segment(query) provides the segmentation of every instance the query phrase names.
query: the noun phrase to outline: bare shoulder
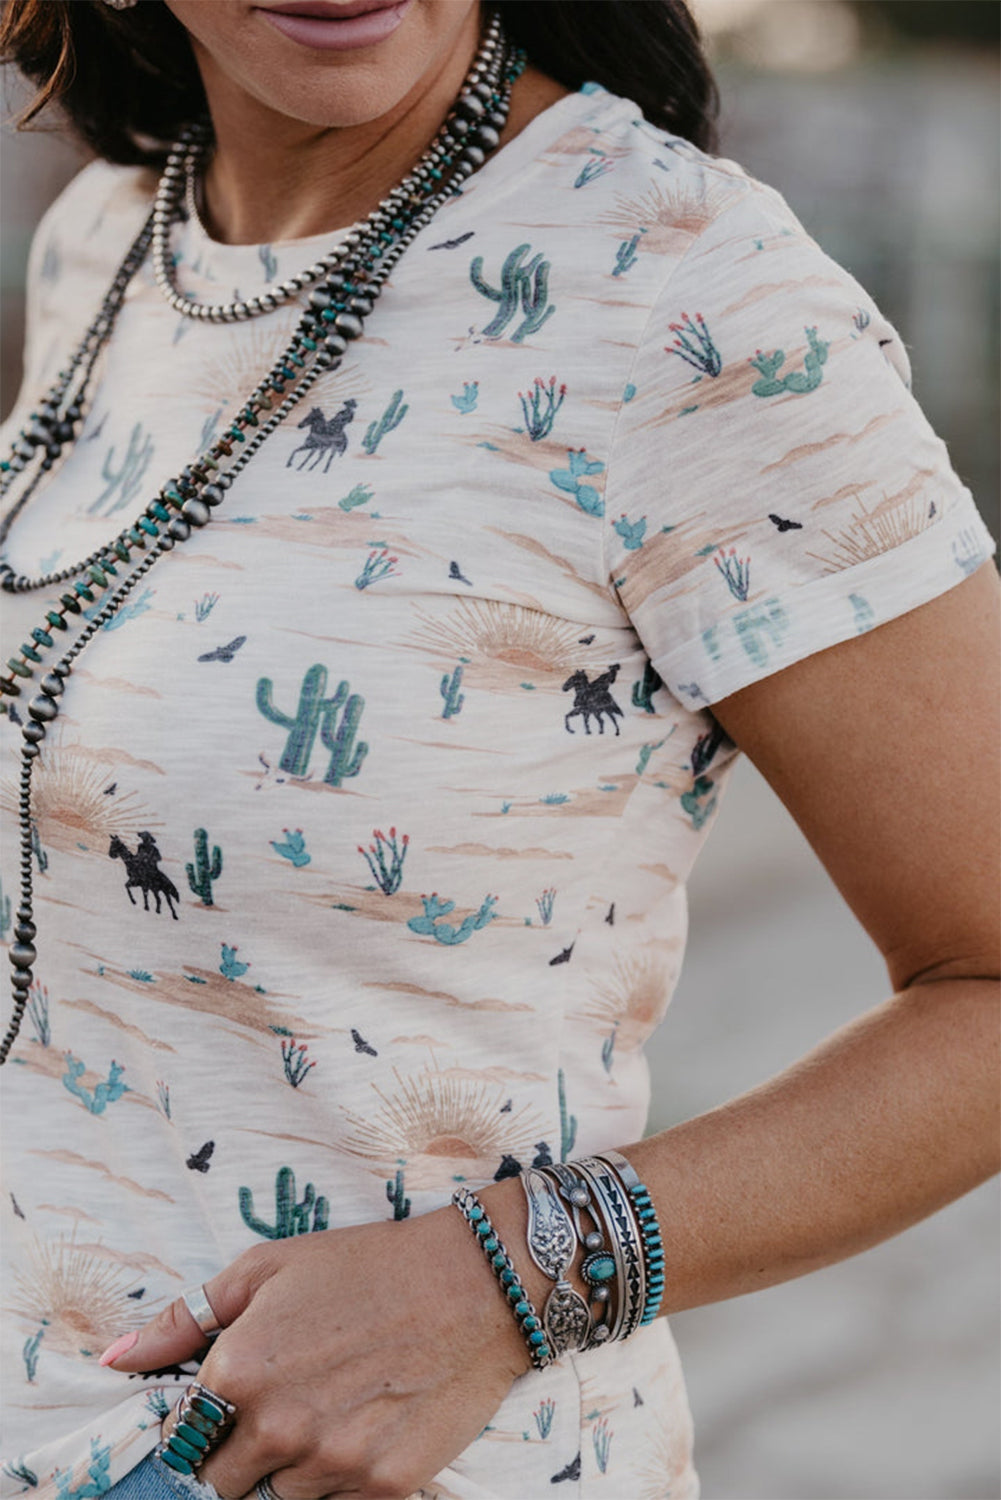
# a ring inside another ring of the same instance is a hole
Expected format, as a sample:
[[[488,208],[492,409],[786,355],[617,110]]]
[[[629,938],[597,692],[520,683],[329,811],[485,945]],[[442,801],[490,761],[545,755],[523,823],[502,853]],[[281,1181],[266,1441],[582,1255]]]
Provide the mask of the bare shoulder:
[[[844,897],[883,954],[895,990],[919,980],[962,975],[993,975],[998,967],[1001,851],[998,643],[1001,638],[1001,587],[990,561],[947,592],[869,632],[811,656],[716,703],[713,711],[726,730],[760,769],[799,824]]]

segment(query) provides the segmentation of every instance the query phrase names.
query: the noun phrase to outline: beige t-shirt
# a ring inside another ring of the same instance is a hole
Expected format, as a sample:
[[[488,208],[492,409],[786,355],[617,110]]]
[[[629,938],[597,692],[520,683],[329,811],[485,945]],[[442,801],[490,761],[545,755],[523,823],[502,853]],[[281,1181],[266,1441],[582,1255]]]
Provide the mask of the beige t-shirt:
[[[5,1076],[4,1494],[99,1494],[154,1447],[161,1417],[195,1367],[134,1378],[97,1367],[100,1350],[258,1239],[431,1210],[455,1188],[638,1138],[650,1095],[643,1044],[662,1018],[679,973],[686,932],[685,881],[713,820],[736,752],[710,713],[723,695],[932,599],[979,566],[993,546],[973,503],[910,393],[907,351],[862,287],[811,239],[776,191],[643,121],[635,104],[589,85],[544,112],[470,180],[407,250],[359,342],[253,461],[207,528],[160,561],[80,658],[36,775],[38,983]],[[228,328],[184,322],[163,302],[146,265],[134,282],[106,355],[80,441],[13,528],[8,556],[21,571],[61,566],[101,545],[226,423],[288,339],[296,309]],[[666,1320],[627,1342],[524,1375],[483,1433],[425,1493],[468,1500],[689,1500],[697,1494],[684,1383]],[[84,170],[49,213],[33,249],[27,386],[7,443],[90,319],[150,201],[144,174],[99,164]],[[175,230],[180,283],[202,299],[250,294],[306,265],[330,241],[224,248],[191,223]],[[3,913],[16,903],[17,726],[2,725]],[[4,600],[4,658],[38,621],[43,594]]]

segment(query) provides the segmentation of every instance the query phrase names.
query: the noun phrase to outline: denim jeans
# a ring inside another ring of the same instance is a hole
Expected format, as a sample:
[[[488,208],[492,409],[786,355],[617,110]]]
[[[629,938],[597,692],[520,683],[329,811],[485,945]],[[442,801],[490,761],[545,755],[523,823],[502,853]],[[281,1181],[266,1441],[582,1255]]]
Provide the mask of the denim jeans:
[[[219,1500],[218,1494],[212,1486],[195,1478],[180,1475],[151,1453],[105,1493],[103,1500]]]

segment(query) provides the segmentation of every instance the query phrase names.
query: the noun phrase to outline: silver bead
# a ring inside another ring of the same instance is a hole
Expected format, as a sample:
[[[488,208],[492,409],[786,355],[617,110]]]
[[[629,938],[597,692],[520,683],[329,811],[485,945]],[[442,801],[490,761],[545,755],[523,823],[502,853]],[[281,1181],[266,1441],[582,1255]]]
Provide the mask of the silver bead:
[[[173,540],[183,542],[187,540],[190,535],[190,527],[187,521],[180,516],[175,516],[169,523],[167,529],[167,533]]]
[[[55,719],[59,711],[57,704],[48,696],[41,694],[39,696],[31,700],[27,706],[27,710],[32,719],[41,723],[46,723]]]
[[[587,1189],[582,1185],[578,1184],[569,1190],[568,1197],[571,1203],[578,1207],[586,1206],[590,1201],[590,1195]]]
[[[592,1288],[590,1292],[592,1299],[598,1302],[607,1302],[610,1297],[610,1291],[607,1285],[599,1285]]]
[[[211,512],[208,505],[200,498],[194,497],[187,500],[182,507],[182,514],[194,527],[202,527],[210,521]]]
[[[334,319],[334,327],[345,339],[356,339],[363,333],[363,326],[360,318],[349,312],[342,312]]]
[[[64,686],[61,675],[54,670],[42,679],[39,685],[40,691],[50,698],[58,697],[62,693]]]
[[[584,1245],[588,1250],[593,1251],[600,1249],[604,1240],[600,1232],[591,1230],[584,1238]]]

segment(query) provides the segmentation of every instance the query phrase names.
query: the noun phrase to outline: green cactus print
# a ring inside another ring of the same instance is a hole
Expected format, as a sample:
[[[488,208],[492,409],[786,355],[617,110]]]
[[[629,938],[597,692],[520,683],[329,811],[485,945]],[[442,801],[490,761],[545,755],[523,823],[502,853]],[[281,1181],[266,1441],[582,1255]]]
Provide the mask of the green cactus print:
[[[455,910],[455,902],[450,900],[440,901],[436,894],[421,897],[424,908],[423,915],[409,919],[407,925],[413,932],[434,937],[437,942],[447,946],[455,946],[465,942],[476,931],[480,930],[491,922],[495,915],[493,909],[498,898],[487,895],[477,912],[468,915],[457,925],[449,924],[441,920]]]
[[[717,796],[712,778],[701,774],[695,780],[691,789],[680,795],[680,805],[690,818],[693,829],[698,830],[704,825],[716,806]]]
[[[257,707],[268,719],[288,730],[288,738],[279,763],[289,776],[301,777],[306,775],[318,732],[331,757],[324,779],[327,784],[339,787],[342,781],[358,774],[369,748],[365,742],[355,743],[355,736],[364,705],[364,698],[350,692],[349,683],[343,679],[330,697],[325,696],[328,677],[327,670],[322,664],[314,664],[303,676],[297,711],[293,717],[274,706],[272,679],[262,678],[258,681],[256,695]]]
[[[208,837],[205,828],[199,828],[194,831],[195,856],[194,863],[186,863],[186,872],[190,888],[194,894],[200,897],[203,906],[210,907],[214,905],[212,889],[213,883],[222,874],[223,863],[221,850],[218,845],[213,847],[211,860],[208,855]]]
[[[819,339],[816,327],[804,327],[810,348],[804,358],[803,372],[793,371],[779,377],[777,372],[785,360],[785,352],[779,349],[767,354],[760,350],[748,362],[759,371],[760,378],[752,385],[752,393],[760,397],[768,397],[788,392],[796,394],[812,392],[821,384],[824,365],[828,358],[829,342]]]
[[[96,1115],[104,1112],[108,1104],[117,1101],[128,1090],[128,1086],[121,1081],[124,1068],[115,1061],[111,1062],[106,1080],[96,1085],[92,1092],[80,1083],[79,1079],[86,1069],[85,1063],[74,1057],[72,1053],[66,1052],[67,1071],[62,1078],[63,1085],[77,1097],[90,1113]]]
[[[559,490],[572,494],[578,506],[587,514],[597,517],[604,515],[604,503],[598,491],[591,485],[583,482],[584,477],[603,472],[605,465],[601,461],[588,459],[586,449],[568,450],[568,469],[550,470],[549,479]]]
[[[45,1330],[43,1325],[36,1333],[27,1339],[22,1347],[22,1356],[25,1366],[27,1383],[34,1384],[38,1363],[40,1346]]]
[[[397,389],[381,418],[370,424],[361,445],[369,455],[374,455],[384,437],[401,424],[409,409],[407,404],[401,404],[403,400],[403,389]]]
[[[88,1466],[89,1480],[75,1486],[71,1485],[72,1477],[72,1470],[56,1470],[54,1476],[58,1493],[58,1500],[93,1500],[97,1497],[105,1494],[111,1487],[110,1474],[110,1446],[100,1442],[99,1438],[92,1438],[90,1462]]]
[[[785,609],[777,598],[773,597],[765,600],[759,605],[737,613],[733,617],[733,626],[744,649],[757,667],[766,666],[770,653],[770,646],[776,647],[784,641],[788,633],[789,624]]]
[[[329,1203],[326,1197],[317,1196],[313,1183],[307,1183],[301,1201],[297,1202],[294,1170],[286,1165],[277,1170],[275,1184],[275,1218],[271,1224],[255,1215],[252,1189],[243,1185],[238,1189],[238,1198],[241,1216],[248,1228],[263,1238],[274,1240],[326,1230],[329,1226]]]
[[[647,660],[644,665],[643,675],[641,681],[634,684],[631,696],[631,700],[634,706],[648,714],[655,714],[656,710],[653,703],[653,694],[663,687],[662,680],[651,662]]]
[[[404,1193],[404,1170],[402,1166],[397,1168],[395,1175],[395,1180],[386,1182],[385,1186],[387,1199],[393,1208],[393,1215],[394,1221],[401,1221],[409,1216],[411,1208],[411,1201]]]
[[[577,1121],[576,1116],[568,1114],[566,1100],[566,1090],[564,1069],[560,1068],[558,1072],[558,1095],[560,1122],[561,1146],[560,1162],[567,1161],[574,1148],[577,1134]]]
[[[446,673],[442,676],[440,684],[440,692],[444,702],[444,706],[441,717],[447,719],[460,713],[466,697],[459,691],[463,673],[463,668],[461,664],[456,666],[451,675]]]
[[[513,249],[502,264],[500,289],[494,288],[483,279],[483,256],[474,257],[470,267],[470,280],[480,294],[499,304],[497,314],[482,331],[483,338],[498,338],[518,313],[519,305],[525,316],[511,336],[512,343],[520,343],[527,337],[539,331],[557,309],[548,302],[548,281],[551,264],[538,252],[525,265],[522,259],[532,251],[527,241]]]

